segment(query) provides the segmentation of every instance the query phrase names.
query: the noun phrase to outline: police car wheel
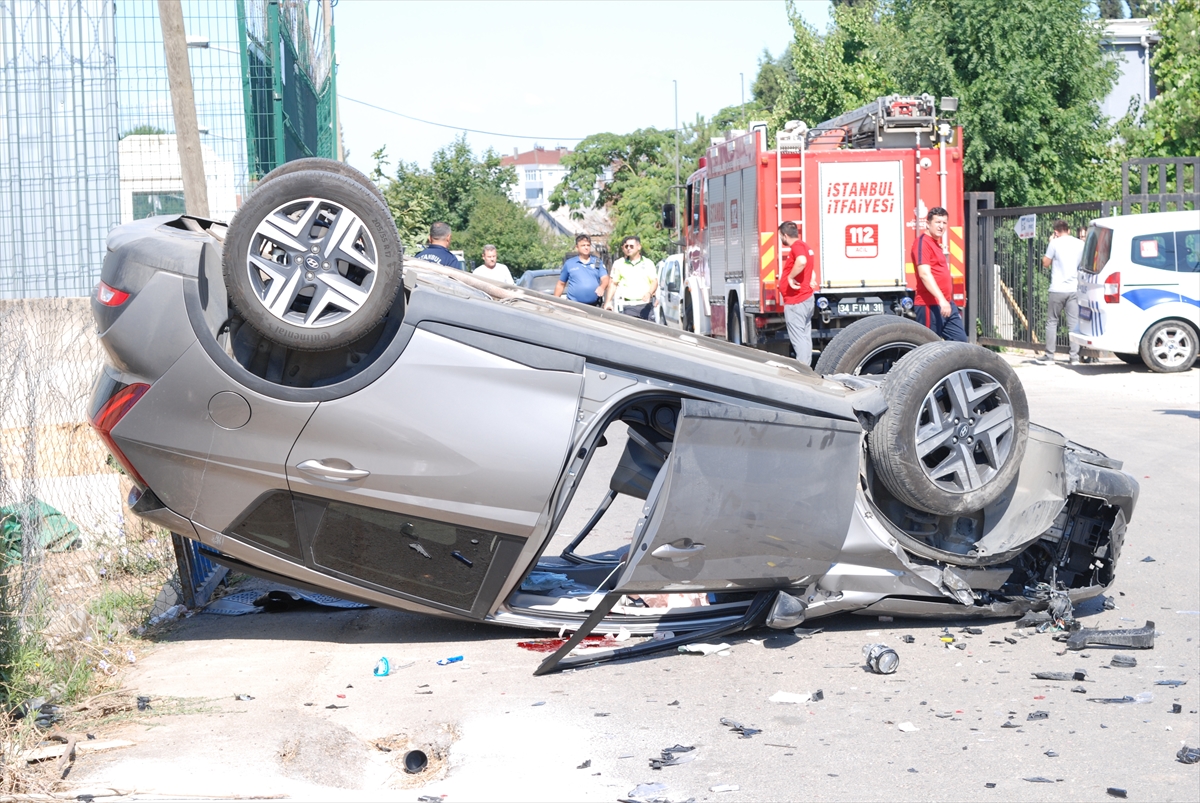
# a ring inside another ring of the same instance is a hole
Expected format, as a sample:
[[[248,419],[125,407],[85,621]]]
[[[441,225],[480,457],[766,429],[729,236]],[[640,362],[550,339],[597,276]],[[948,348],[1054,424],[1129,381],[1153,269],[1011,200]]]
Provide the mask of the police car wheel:
[[[1176,320],[1160,321],[1151,327],[1143,337],[1140,347],[1140,356],[1150,370],[1159,373],[1183,372],[1191,368],[1197,357],[1197,333],[1186,323]]]
[[[910,319],[887,314],[859,319],[843,328],[822,351],[815,370],[821,376],[840,373],[859,375],[879,375],[888,373],[897,362],[918,346],[940,340],[932,330]]]
[[[1029,425],[1028,403],[1022,387],[1012,368],[994,353],[974,345],[939,341],[917,347],[896,365],[883,382],[888,407],[869,435],[869,455],[878,477],[898,500],[917,509],[940,515],[960,515],[980,511],[1000,497],[1017,476],[1025,452]]]
[[[401,248],[395,226],[384,203],[352,177],[322,170],[303,170],[277,176],[254,191],[231,221],[224,245],[223,274],[231,302],[244,320],[271,342],[296,350],[324,351],[350,344],[372,330],[397,302],[403,304]]]

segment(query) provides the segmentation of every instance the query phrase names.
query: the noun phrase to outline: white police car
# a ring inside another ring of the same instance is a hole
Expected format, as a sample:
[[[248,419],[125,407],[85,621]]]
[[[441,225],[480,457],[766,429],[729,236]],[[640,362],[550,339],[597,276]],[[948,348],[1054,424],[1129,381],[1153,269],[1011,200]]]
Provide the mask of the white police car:
[[[1189,370],[1196,360],[1200,325],[1200,211],[1181,211],[1111,217],[1095,220],[1089,228],[1079,272],[1079,320],[1077,330],[1069,334],[1072,342],[1088,348],[1113,352],[1127,363],[1143,362],[1155,372],[1177,372]]]

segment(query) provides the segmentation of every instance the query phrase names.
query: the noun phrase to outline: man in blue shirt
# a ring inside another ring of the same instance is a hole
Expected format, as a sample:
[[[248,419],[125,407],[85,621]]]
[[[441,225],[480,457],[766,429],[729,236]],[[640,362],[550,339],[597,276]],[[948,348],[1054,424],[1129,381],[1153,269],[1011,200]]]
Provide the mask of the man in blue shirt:
[[[417,259],[428,261],[458,270],[462,270],[462,264],[449,249],[451,238],[451,227],[445,222],[436,222],[430,226],[429,240],[430,244],[416,255]]]
[[[602,305],[609,282],[609,276],[602,261],[592,253],[592,244],[589,236],[585,234],[578,234],[575,239],[577,255],[570,257],[564,262],[555,291],[555,296],[565,296],[570,300],[589,305],[598,306]]]

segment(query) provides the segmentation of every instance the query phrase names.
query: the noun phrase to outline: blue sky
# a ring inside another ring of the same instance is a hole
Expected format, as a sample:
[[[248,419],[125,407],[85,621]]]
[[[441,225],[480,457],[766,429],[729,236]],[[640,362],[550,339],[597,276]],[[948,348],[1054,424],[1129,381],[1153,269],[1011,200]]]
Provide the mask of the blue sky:
[[[350,163],[363,170],[372,168],[371,153],[384,145],[393,166],[399,159],[427,166],[433,152],[455,138],[459,131],[414,122],[352,102],[358,100],[427,120],[500,134],[468,134],[468,140],[477,153],[491,147],[502,153],[531,149],[535,142],[550,148],[604,130],[622,133],[649,126],[670,129],[674,123],[673,79],[678,79],[679,120],[683,122],[741,101],[740,73],[744,73],[747,100],[759,57],[765,47],[778,56],[792,36],[784,0],[722,2],[382,2],[378,0],[340,0],[335,9],[338,83],[345,143]],[[823,0],[796,3],[807,21],[822,31],[829,21],[829,3]]]

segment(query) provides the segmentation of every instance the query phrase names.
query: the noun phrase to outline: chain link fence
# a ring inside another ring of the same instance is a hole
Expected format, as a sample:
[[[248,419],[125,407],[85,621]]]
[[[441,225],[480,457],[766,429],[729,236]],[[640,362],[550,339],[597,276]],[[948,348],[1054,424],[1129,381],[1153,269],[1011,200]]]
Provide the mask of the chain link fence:
[[[97,676],[112,675],[136,658],[139,647],[135,637],[148,620],[174,602],[179,592],[170,534],[129,515],[123,503],[131,487],[88,422],[89,392],[104,360],[86,298],[0,300],[0,631],[0,697],[13,704],[32,698],[66,701],[84,694]]]

